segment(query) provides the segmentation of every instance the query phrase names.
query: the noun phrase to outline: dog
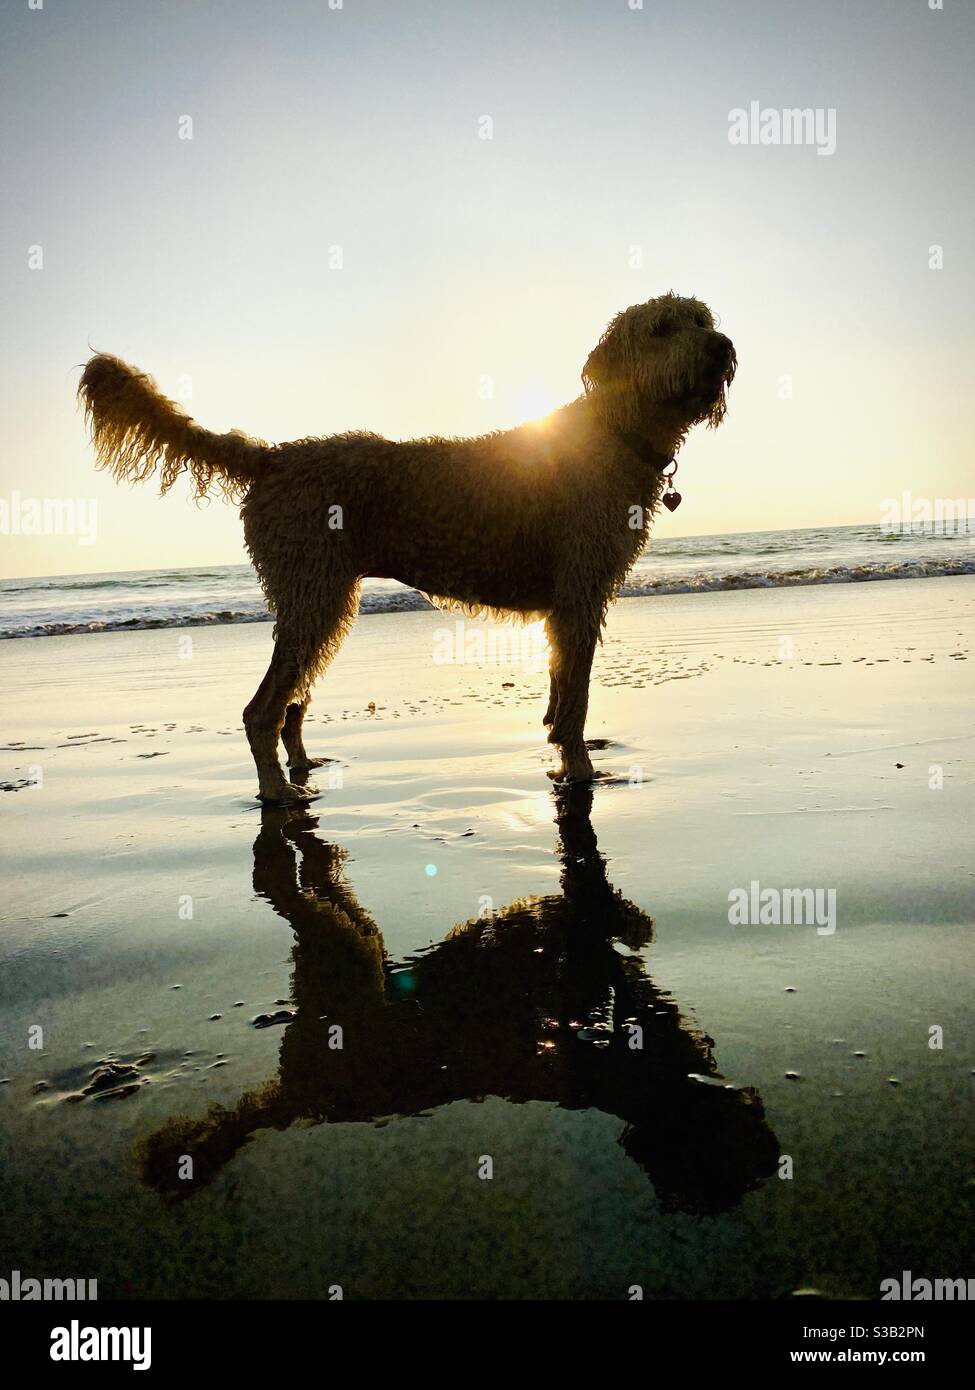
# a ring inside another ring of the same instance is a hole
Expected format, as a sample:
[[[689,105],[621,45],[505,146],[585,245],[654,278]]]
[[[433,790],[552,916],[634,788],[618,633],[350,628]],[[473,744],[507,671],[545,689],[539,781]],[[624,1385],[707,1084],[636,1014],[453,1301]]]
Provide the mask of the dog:
[[[472,438],[429,437],[397,443],[364,431],[271,445],[237,431],[217,435],[203,428],[160,392],[151,378],[113,356],[98,353],[86,364],[78,387],[98,464],[118,480],[145,481],[158,470],[162,494],[186,471],[200,500],[215,491],[240,504],[247,548],[275,618],[273,655],[267,673],[242,715],[264,803],[285,804],[308,799],[309,791],[287,779],[277,756],[280,737],[292,772],[323,764],[305,751],[301,728],[312,688],[354,622],[363,577],[395,579],[424,593],[438,606],[544,622],[550,646],[550,699],[543,722],[562,757],[556,781],[588,784],[594,774],[584,736],[592,659],[611,602],[643,546],[677,452],[693,425],[721,423],[737,362],[733,345],[702,301],[670,292],[617,314],[589,355],[582,372],[583,394],[540,422]]]

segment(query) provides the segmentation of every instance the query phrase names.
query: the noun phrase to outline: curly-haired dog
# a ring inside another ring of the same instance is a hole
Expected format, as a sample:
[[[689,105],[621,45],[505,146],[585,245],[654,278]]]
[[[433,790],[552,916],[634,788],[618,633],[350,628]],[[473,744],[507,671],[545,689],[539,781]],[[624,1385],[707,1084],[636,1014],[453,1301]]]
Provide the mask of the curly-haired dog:
[[[143,481],[159,467],[163,494],[188,470],[200,498],[213,487],[241,506],[248,549],[276,619],[274,652],[267,673],[243,715],[264,801],[298,801],[308,795],[287,780],[276,756],[280,736],[292,770],[319,765],[305,753],[301,728],[311,686],[334,655],[356,616],[360,583],[366,577],[392,578],[424,592],[436,603],[523,617],[544,617],[550,646],[549,740],[562,751],[561,780],[586,782],[594,774],[583,736],[591,665],[607,607],[646,541],[648,526],[665,487],[664,473],[693,424],[721,422],[736,364],[734,350],[702,302],[670,293],[623,311],[609,325],[583,368],[584,394],[538,423],[468,439],[428,438],[396,443],[371,433],[354,432],[272,446],[236,431],[217,435],[201,427],[158,391],[152,379],[112,356],[96,355],[87,363],[79,387],[99,464],[120,480]]]

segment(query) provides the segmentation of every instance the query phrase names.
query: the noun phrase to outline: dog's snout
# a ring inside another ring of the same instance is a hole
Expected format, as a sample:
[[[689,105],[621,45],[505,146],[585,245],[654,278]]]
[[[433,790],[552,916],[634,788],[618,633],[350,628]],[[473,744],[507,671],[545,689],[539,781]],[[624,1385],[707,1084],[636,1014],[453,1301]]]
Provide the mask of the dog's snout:
[[[724,362],[728,361],[732,356],[734,352],[733,344],[729,338],[723,334],[719,333],[713,334],[712,350],[712,355],[718,360]]]

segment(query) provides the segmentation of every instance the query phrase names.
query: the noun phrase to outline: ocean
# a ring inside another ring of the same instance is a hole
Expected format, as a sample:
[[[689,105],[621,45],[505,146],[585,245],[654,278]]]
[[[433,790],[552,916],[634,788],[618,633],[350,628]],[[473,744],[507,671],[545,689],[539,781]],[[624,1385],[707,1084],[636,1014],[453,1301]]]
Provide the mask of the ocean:
[[[966,521],[918,526],[908,531],[891,531],[881,524],[777,530],[652,540],[622,587],[623,597],[975,574],[975,517]],[[0,639],[123,630],[269,621],[271,617],[250,564],[0,580]],[[363,586],[361,612],[412,611],[430,606],[422,594],[391,581],[370,579]]]

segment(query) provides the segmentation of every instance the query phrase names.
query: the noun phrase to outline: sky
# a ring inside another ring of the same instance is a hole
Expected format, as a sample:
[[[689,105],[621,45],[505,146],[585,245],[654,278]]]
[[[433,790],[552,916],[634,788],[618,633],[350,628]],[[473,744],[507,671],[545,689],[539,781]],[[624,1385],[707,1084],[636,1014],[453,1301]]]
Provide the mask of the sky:
[[[958,0],[658,0],[281,0],[3,0],[0,4],[0,520],[0,577],[233,563],[245,558],[237,510],[219,502],[195,509],[182,486],[160,501],[152,484],[131,490],[96,472],[73,391],[90,351],[111,351],[150,373],[204,425],[281,440],[363,427],[394,437],[474,433],[512,425],[579,395],[582,362],[615,312],[670,289],[704,298],[736,345],[740,365],[723,427],[692,432],[680,457],[681,510],[657,519],[658,536],[882,521],[885,498],[975,497],[971,435],[974,5]],[[833,143],[731,143],[732,111],[817,109]],[[24,499],[76,500],[98,524],[75,535],[14,534]]]

